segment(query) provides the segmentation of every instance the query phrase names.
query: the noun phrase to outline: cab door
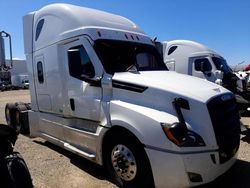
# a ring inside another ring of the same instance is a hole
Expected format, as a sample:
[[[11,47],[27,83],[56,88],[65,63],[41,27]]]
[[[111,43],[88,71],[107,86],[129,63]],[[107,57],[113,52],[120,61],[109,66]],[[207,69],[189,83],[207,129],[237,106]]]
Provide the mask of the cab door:
[[[86,38],[82,37],[72,41],[68,43],[63,46],[65,64],[64,62],[65,77],[64,98],[64,107],[63,112],[64,116],[68,117],[77,118],[94,121],[99,121],[100,117],[101,102],[102,96],[101,79],[103,72],[102,66],[90,43]]]
[[[189,60],[189,69],[188,71],[190,75],[201,78],[205,79],[209,81],[214,82],[216,81],[216,78],[214,74],[213,67],[210,61],[210,58],[205,56],[204,57],[200,56],[202,57],[191,57]]]

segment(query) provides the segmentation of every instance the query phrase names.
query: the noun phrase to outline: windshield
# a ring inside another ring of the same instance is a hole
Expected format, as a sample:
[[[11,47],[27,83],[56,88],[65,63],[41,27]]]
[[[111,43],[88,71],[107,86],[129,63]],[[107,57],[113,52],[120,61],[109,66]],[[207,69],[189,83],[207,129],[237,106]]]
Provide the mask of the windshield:
[[[227,74],[230,73],[232,73],[232,71],[230,67],[228,65],[226,61],[227,60],[225,60],[221,58],[216,57],[212,57],[212,59],[217,69],[222,71],[223,72]]]
[[[166,66],[162,60],[155,47],[149,45],[130,42],[119,41],[111,40],[97,40],[95,43],[94,48],[97,54],[103,65],[106,72],[110,74],[114,74],[116,72],[124,72],[133,70],[134,71],[144,71],[163,70],[167,70]]]

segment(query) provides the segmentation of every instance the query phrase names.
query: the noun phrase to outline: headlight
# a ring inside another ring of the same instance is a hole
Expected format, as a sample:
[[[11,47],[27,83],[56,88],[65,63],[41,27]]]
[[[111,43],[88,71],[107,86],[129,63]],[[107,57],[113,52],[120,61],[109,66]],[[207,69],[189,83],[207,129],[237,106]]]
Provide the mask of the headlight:
[[[193,131],[189,130],[184,126],[183,127],[182,123],[176,122],[177,123],[169,124],[165,123],[161,123],[162,128],[164,132],[168,139],[180,147],[196,147],[205,146],[205,142],[203,141],[202,137]]]

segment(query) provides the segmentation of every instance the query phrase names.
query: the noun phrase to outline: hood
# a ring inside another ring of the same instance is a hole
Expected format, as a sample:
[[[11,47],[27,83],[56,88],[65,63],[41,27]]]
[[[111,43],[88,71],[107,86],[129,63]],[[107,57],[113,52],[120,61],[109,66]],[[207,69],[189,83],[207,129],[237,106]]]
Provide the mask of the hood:
[[[146,118],[150,118],[158,122],[164,122],[172,124],[174,122],[179,120],[169,118],[169,116],[178,118],[178,113],[173,106],[173,101],[177,98],[183,98],[188,104],[188,108],[181,108],[181,112],[189,130],[193,131],[202,137],[206,145],[206,150],[214,150],[218,148],[214,131],[214,127],[221,132],[217,131],[217,136],[221,134],[223,128],[220,127],[220,121],[217,121],[218,116],[211,114],[211,110],[217,114],[221,115],[222,119],[228,119],[228,114],[231,115],[231,106],[229,112],[228,110],[230,103],[222,103],[219,101],[225,101],[231,98],[231,93],[227,89],[206,80],[170,71],[143,71],[141,72],[127,72],[115,74],[112,79],[113,84],[112,99],[119,108],[110,107],[116,110],[123,109],[125,113],[127,108],[138,113],[145,114]],[[130,117],[126,117],[127,121],[133,119],[133,113],[128,113]],[[204,150],[204,147],[197,147],[198,148],[193,148],[190,150]],[[190,151],[189,147],[180,149],[183,151]],[[160,112],[160,115],[154,115],[155,111]],[[216,118],[217,124],[212,122],[211,116],[215,121]],[[149,126],[145,121],[145,126]],[[156,124],[154,125],[158,126],[161,124]]]
[[[136,73],[131,72],[117,73],[113,76],[113,80],[123,82],[130,84],[134,84],[139,86],[143,86],[149,88],[146,90],[158,90],[165,91],[172,94],[176,94],[178,96],[183,96],[206,103],[208,100],[216,95],[219,95],[230,91],[218,85],[208,81],[204,79],[197,78],[192,76],[181,74],[175,72],[169,71],[143,71],[141,72],[134,72]]]

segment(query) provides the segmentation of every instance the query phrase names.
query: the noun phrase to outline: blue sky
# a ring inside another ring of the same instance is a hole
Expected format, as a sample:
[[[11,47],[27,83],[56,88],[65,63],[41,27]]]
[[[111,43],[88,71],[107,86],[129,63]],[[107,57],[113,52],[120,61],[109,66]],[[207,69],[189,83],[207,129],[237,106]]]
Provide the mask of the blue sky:
[[[8,0],[0,2],[0,29],[10,33],[12,37],[13,52],[13,56],[19,58],[25,58],[23,47],[22,16],[28,13],[39,9],[47,4],[59,2],[64,3],[68,3],[102,10],[124,16],[130,19],[136,23],[152,38],[157,37],[159,41],[178,39],[185,39],[197,41],[213,49],[222,55],[232,65],[245,61],[245,64],[250,64],[250,0],[153,0],[136,0],[128,0],[124,1],[114,0],[66,0],[62,1],[46,0]]]

